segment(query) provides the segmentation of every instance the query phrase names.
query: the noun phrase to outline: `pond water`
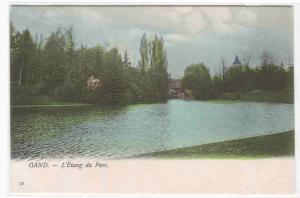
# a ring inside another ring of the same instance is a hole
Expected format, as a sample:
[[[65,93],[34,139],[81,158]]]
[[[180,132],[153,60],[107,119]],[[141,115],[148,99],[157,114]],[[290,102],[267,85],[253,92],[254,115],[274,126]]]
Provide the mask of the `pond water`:
[[[281,132],[294,129],[294,106],[290,104],[244,102],[235,102],[231,103],[173,100],[169,100],[166,104],[148,104],[130,105],[126,107],[105,108],[98,106],[50,107],[12,107],[11,112],[11,158],[16,159],[55,158],[101,158],[105,159],[126,157],[134,155],[202,144],[239,138]]]

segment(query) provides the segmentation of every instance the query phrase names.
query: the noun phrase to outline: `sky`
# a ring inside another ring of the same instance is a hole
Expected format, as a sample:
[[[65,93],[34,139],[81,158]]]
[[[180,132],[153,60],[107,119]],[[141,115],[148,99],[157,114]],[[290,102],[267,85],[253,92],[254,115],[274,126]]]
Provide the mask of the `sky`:
[[[277,63],[292,64],[293,56],[293,7],[231,6],[11,6],[10,11],[10,20],[18,30],[29,29],[33,35],[43,34],[48,35],[59,28],[73,27],[77,46],[83,45],[88,47],[92,47],[98,44],[106,48],[118,47],[122,53],[127,49],[133,65],[137,65],[139,58],[139,47],[142,34],[146,33],[148,38],[153,38],[156,34],[164,38],[168,62],[168,70],[172,78],[179,78],[183,76],[185,68],[189,65],[203,62],[209,69],[212,74],[221,73],[221,59],[225,60],[227,66],[231,66],[235,56],[238,55],[241,61],[248,56],[252,56],[251,67],[259,64],[260,54],[264,51],[272,53]]]

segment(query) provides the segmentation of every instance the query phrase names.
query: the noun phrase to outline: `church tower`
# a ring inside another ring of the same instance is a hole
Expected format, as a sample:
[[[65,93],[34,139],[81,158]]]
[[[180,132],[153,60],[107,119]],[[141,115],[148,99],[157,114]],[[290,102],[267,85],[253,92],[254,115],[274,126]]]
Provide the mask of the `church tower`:
[[[241,66],[241,63],[238,57],[238,55],[236,55],[233,63],[233,66]]]

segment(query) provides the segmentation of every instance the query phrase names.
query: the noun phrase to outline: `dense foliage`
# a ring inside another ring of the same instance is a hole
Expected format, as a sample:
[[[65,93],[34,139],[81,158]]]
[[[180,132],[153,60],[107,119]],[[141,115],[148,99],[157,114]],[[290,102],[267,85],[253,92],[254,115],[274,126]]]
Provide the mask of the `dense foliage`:
[[[285,91],[291,93],[293,96],[293,67],[285,68],[281,65],[273,64],[272,57],[269,53],[264,52],[262,55],[262,61],[260,66],[251,69],[247,64],[236,65],[226,68],[223,75],[219,75],[211,76],[207,67],[203,63],[199,64],[192,64],[186,68],[182,82],[183,90],[191,90],[194,99],[207,99],[218,98],[226,93],[236,93],[237,95],[236,99],[238,99],[239,93],[245,93],[257,90],[272,91]]]
[[[155,102],[166,101],[168,94],[167,85],[168,81],[167,76],[167,61],[163,38],[156,36],[151,40],[148,40],[146,34],[142,36],[140,48],[141,59],[137,66],[132,65],[127,51],[122,55],[117,48],[105,49],[99,45],[89,48],[82,45],[78,48],[75,43],[74,34],[72,28],[65,31],[58,30],[47,37],[42,36],[33,38],[29,30],[20,31],[16,31],[12,23],[10,27],[11,85],[12,103],[29,103],[38,97],[45,96],[61,101],[70,102],[80,102],[106,104],[124,104],[142,102]],[[94,89],[88,89],[87,84],[87,79],[92,76],[100,80],[100,86]],[[26,99],[31,98],[28,102]]]
[[[142,35],[139,48],[140,58],[138,65],[132,65],[127,50],[122,55],[117,48],[108,49],[98,45],[94,47],[76,46],[72,28],[63,31],[59,29],[46,37],[42,35],[33,37],[27,29],[21,32],[16,30],[11,23],[10,29],[11,93],[12,104],[33,104],[48,103],[52,101],[106,104],[119,104],[161,102],[167,101],[168,95],[168,75],[167,71],[168,63],[163,38],[156,36],[149,40],[145,34]],[[264,52],[261,56],[261,65],[256,67],[249,67],[250,59],[246,57],[244,63],[225,68],[222,75],[211,76],[208,69],[204,64],[193,64],[187,67],[182,78],[182,91],[193,98],[202,100],[220,98],[231,92],[239,99],[240,93],[248,93],[259,90],[270,92],[274,91],[287,92],[293,95],[293,67],[286,68],[275,64],[270,53]],[[87,83],[91,75],[100,81],[99,86],[94,89],[89,89]]]
[[[182,86],[192,91],[192,93],[195,99],[208,99],[212,87],[212,83],[208,68],[202,63],[200,64],[193,64],[186,68],[183,79],[182,80]]]

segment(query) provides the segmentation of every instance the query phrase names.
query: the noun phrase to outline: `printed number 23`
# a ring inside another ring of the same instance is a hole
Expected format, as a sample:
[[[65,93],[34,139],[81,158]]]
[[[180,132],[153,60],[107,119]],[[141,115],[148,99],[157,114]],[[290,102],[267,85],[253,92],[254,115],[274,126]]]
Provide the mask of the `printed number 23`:
[[[19,184],[19,186],[23,186],[24,184],[24,182],[22,180]]]

